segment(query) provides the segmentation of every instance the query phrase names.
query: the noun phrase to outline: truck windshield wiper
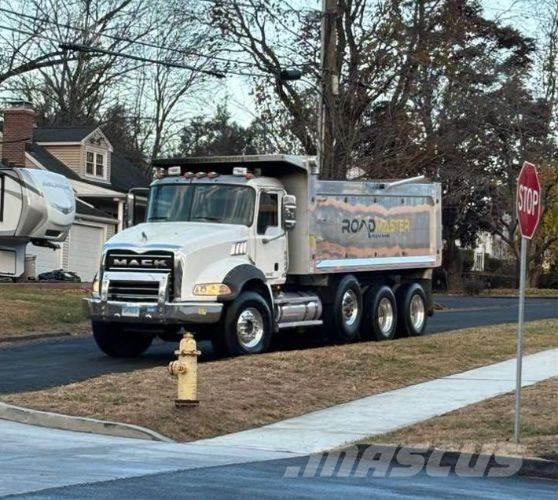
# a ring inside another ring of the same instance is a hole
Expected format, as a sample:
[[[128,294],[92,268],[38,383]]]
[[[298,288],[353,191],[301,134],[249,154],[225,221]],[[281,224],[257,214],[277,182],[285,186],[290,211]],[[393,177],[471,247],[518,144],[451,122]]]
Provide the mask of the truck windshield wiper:
[[[149,222],[154,221],[168,220],[168,217],[164,217],[160,216],[162,217],[153,217],[149,218]]]
[[[192,219],[192,221],[204,221],[217,222],[221,222],[221,219],[217,217],[203,216],[205,217],[197,217]]]

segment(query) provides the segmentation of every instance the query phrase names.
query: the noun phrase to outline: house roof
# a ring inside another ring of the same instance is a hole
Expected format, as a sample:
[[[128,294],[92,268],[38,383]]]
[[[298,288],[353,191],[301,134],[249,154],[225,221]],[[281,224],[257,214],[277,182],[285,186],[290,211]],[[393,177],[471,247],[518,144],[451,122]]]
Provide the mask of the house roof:
[[[144,166],[138,165],[123,154],[117,151],[112,153],[111,178],[111,184],[112,188],[120,191],[127,192],[132,188],[137,187],[147,187],[151,182],[147,175],[147,170]]]
[[[70,179],[122,192],[127,192],[133,187],[145,187],[149,185],[149,180],[146,175],[145,169],[135,164],[122,154],[117,152],[112,152],[111,178],[110,183],[99,182],[79,176],[75,171],[68,167],[52,155],[45,147],[33,143],[26,145],[26,151],[41,165],[47,169],[65,176]]]
[[[42,143],[55,142],[80,142],[97,128],[99,128],[93,125],[91,126],[73,127],[75,126],[67,127],[44,127],[36,128],[33,133],[33,138],[34,142]]]
[[[79,199],[80,198],[76,198],[76,214],[78,215],[98,217],[100,218],[114,220],[114,217],[107,213],[103,211],[93,207]]]

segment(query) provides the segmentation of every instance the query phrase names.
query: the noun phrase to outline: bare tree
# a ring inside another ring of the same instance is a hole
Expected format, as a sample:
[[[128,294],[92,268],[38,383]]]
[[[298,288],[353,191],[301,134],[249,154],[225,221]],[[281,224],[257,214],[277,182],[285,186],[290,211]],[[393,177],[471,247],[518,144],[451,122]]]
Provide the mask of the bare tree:
[[[110,91],[139,64],[114,55],[101,57],[98,53],[64,52],[61,64],[55,67],[48,66],[11,81],[11,88],[33,101],[43,121],[68,125],[84,122],[93,122],[98,117],[101,107],[109,105],[115,94]],[[98,47],[118,53],[136,49],[135,43],[145,37],[149,27],[139,23],[147,11],[146,0],[31,0],[35,14],[26,18],[30,20],[40,19],[43,24],[42,39],[39,44],[41,51],[47,52],[57,49],[61,43],[77,43],[90,47]]]
[[[54,47],[49,43],[47,49],[40,43],[49,41],[45,35],[46,22],[39,17],[42,8],[38,5],[28,6],[23,12],[23,6],[19,0],[6,0],[0,4],[0,64],[0,88],[10,79],[20,76],[39,69],[62,64],[66,57],[63,51],[58,47]],[[31,16],[27,18],[20,15],[24,12]]]

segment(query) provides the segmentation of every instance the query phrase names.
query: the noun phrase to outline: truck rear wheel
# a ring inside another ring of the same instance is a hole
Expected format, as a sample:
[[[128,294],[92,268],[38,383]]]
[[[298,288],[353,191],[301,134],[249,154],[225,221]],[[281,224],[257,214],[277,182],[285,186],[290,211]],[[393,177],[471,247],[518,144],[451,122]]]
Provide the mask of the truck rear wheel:
[[[399,316],[399,332],[401,336],[420,336],[425,332],[427,323],[427,305],[426,295],[422,286],[418,283],[410,283],[412,284],[402,286],[397,293]]]
[[[228,308],[225,315],[222,343],[227,352],[231,355],[255,354],[264,352],[269,348],[272,330],[272,316],[268,303],[258,294],[254,292],[242,292]]]
[[[333,303],[326,306],[324,314],[324,324],[326,329],[333,339],[339,342],[350,342],[358,340],[359,336],[359,330],[363,314],[362,299],[362,292],[358,280],[352,275],[347,275],[340,281],[336,291]]]
[[[363,339],[369,339],[379,341],[390,340],[395,337],[397,330],[397,308],[396,299],[390,287],[386,286],[377,286],[372,288],[366,293],[364,301],[364,318],[361,327],[361,335]]]
[[[92,321],[92,329],[94,338],[99,348],[107,355],[113,357],[136,357],[144,353],[149,348],[155,335],[143,332],[131,332],[124,330],[122,326],[117,323],[111,323]]]

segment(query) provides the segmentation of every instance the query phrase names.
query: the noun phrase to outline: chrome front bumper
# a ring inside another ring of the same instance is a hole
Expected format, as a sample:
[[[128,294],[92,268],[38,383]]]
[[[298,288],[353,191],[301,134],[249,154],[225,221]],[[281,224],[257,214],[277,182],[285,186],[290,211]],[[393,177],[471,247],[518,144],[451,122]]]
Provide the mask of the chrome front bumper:
[[[116,322],[166,324],[186,324],[190,323],[201,324],[209,324],[216,323],[220,320],[224,304],[215,302],[163,303],[130,303],[109,301],[93,298],[84,299],[82,304],[85,312],[91,320],[110,322]]]

